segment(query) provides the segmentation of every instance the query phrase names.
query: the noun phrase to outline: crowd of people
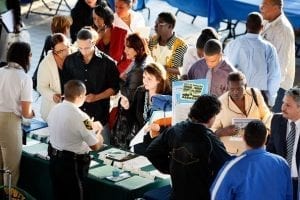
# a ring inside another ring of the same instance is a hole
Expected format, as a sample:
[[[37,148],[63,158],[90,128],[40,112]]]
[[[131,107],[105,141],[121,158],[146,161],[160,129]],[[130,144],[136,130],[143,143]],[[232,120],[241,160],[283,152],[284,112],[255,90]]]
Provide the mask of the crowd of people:
[[[223,45],[215,28],[207,27],[202,30],[195,45],[190,48],[184,40],[175,34],[176,18],[171,12],[162,12],[157,15],[154,26],[155,34],[145,36],[145,20],[141,14],[132,10],[133,0],[115,0],[113,9],[105,1],[95,0],[78,0],[70,16],[58,15],[53,17],[51,24],[51,34],[45,37],[44,47],[33,79],[27,74],[30,66],[31,49],[29,44],[22,42],[15,42],[9,48],[4,66],[0,70],[0,167],[11,170],[13,185],[17,185],[22,148],[21,131],[21,118],[32,118],[36,115],[32,109],[32,89],[35,88],[41,95],[41,117],[48,123],[50,136],[48,152],[50,159],[50,171],[55,199],[65,199],[72,195],[72,199],[88,199],[86,184],[87,173],[90,162],[89,151],[98,150],[103,144],[120,146],[129,148],[128,141],[112,138],[111,130],[118,118],[111,118],[110,114],[112,97],[117,97],[130,130],[127,139],[132,137],[146,126],[143,142],[134,145],[131,150],[140,155],[146,156],[158,170],[171,175],[172,189],[169,199],[285,199],[296,200],[300,199],[298,190],[300,158],[300,88],[293,85],[295,77],[295,39],[293,29],[283,12],[283,0],[261,0],[260,13],[252,12],[247,16],[246,27],[247,33],[228,43],[223,50]],[[156,123],[148,124],[153,111],[153,97],[159,95],[172,95],[172,81],[206,79],[209,94],[198,97],[192,106],[186,120],[177,124],[162,126]],[[12,1],[0,1],[0,14],[14,8],[15,15],[15,33],[21,28],[19,4]],[[244,128],[233,123],[234,119],[247,119],[251,121]],[[159,132],[158,136],[152,137],[151,131]]]

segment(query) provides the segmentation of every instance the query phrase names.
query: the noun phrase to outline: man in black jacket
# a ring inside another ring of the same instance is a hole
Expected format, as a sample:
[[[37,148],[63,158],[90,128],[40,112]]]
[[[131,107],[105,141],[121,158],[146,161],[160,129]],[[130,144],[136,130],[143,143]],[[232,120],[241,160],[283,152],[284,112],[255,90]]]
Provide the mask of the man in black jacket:
[[[293,194],[294,200],[299,200],[300,197],[297,198],[298,185],[300,161],[300,113],[300,87],[295,87],[286,91],[285,95],[283,99],[283,103],[281,108],[282,112],[281,114],[275,114],[272,119],[271,124],[271,133],[266,148],[269,152],[277,154],[281,156],[286,159],[291,169],[291,175],[293,182]]]
[[[221,104],[215,96],[208,95],[204,95],[199,97],[191,108],[189,115],[189,119],[183,122],[177,124],[164,132],[151,143],[146,152],[148,158],[157,169],[164,173],[171,174],[172,188],[171,199],[196,199],[209,200],[209,189],[214,177],[215,177],[221,167],[230,157],[227,153],[224,146],[209,128],[210,128],[214,121],[216,115],[220,112]]]

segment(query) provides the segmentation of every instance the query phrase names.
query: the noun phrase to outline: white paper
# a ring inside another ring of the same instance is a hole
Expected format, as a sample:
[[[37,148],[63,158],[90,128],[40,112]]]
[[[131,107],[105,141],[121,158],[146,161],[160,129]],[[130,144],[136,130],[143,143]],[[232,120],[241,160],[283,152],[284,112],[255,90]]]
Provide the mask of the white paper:
[[[258,120],[257,119],[249,118],[233,118],[232,120],[232,124],[239,128],[240,129],[242,129],[246,127],[248,123],[254,120]]]
[[[150,171],[150,174],[156,177],[163,178],[161,179],[166,179],[170,178],[170,175],[168,174],[164,174],[160,172],[157,170],[152,170],[154,171]]]
[[[8,33],[10,33],[14,32],[14,19],[13,10],[10,10],[2,14],[1,14],[3,25],[4,23],[6,30],[7,28]]]
[[[127,161],[123,162],[123,166],[124,170],[127,169],[125,170],[129,170],[131,171],[133,169],[141,169],[141,168],[146,166],[151,165],[151,163],[146,157],[142,156],[139,156],[137,157]]]
[[[145,130],[148,126],[148,123],[146,123],[143,127],[134,137],[130,142],[129,146],[131,147],[135,145],[143,142],[144,140],[144,135],[146,134]]]

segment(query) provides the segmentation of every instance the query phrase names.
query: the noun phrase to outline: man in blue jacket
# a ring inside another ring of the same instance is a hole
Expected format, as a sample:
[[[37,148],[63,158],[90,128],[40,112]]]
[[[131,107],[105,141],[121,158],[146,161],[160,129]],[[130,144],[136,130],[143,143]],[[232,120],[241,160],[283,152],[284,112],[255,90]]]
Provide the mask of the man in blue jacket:
[[[267,131],[265,126],[260,120],[255,120],[248,124],[245,129],[244,138],[247,148],[247,149],[244,153],[227,163],[220,171],[211,188],[211,200],[227,200],[234,199],[253,200],[251,199],[260,200],[270,199],[275,200],[292,200],[292,184],[289,166],[283,158],[277,155],[268,152],[263,148],[266,141]]]

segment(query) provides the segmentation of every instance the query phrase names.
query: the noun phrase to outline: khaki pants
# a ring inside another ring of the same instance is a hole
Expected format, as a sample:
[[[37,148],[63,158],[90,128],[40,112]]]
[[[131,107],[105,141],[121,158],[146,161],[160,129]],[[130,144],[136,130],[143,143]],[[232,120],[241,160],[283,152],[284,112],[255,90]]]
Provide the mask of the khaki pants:
[[[12,173],[12,185],[16,187],[19,176],[19,170],[22,151],[22,137],[21,122],[21,118],[17,116],[13,113],[10,113],[0,112],[0,168],[10,170]],[[4,184],[7,185],[7,177],[4,177]],[[3,179],[0,180],[1,181],[3,181]]]

